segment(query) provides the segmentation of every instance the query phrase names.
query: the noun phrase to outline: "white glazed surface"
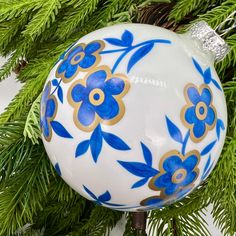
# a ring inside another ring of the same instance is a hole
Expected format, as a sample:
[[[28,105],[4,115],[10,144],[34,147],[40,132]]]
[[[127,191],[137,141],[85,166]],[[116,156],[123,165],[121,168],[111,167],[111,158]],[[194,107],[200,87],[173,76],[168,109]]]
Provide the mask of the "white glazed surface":
[[[184,138],[188,130],[181,120],[181,111],[187,103],[184,94],[184,89],[187,84],[192,83],[199,88],[204,82],[203,77],[193,64],[192,57],[196,60],[204,71],[209,67],[213,78],[220,85],[220,81],[216,73],[211,60],[204,54],[195,48],[193,43],[186,44],[186,39],[170,31],[154,26],[135,24],[122,24],[100,29],[81,38],[75,45],[83,43],[87,44],[95,40],[102,40],[105,44],[104,50],[113,50],[121,48],[110,44],[103,39],[108,38],[120,38],[126,29],[133,34],[133,45],[150,40],[159,39],[170,40],[171,44],[158,43],[153,46],[152,50],[143,57],[127,73],[127,65],[135,50],[127,54],[116,69],[115,74],[120,73],[127,76],[130,86],[129,90],[122,99],[126,110],[120,121],[113,125],[101,124],[102,131],[112,133],[121,139],[129,146],[131,150],[118,150],[111,147],[104,140],[97,162],[93,160],[90,148],[82,155],[76,158],[75,151],[80,142],[90,139],[92,132],[81,131],[74,123],[73,118],[74,109],[67,101],[68,90],[74,81],[83,79],[87,72],[79,72],[70,83],[60,83],[63,91],[63,104],[55,93],[58,106],[56,115],[54,119],[62,124],[73,138],[62,138],[52,130],[52,136],[49,142],[42,136],[47,153],[53,165],[59,164],[62,178],[75,190],[88,199],[95,201],[85,190],[84,185],[98,197],[108,191],[111,197],[108,202],[123,205],[121,206],[112,206],[101,201],[99,204],[109,207],[127,211],[148,210],[159,206],[141,206],[140,203],[145,199],[154,196],[163,198],[163,205],[168,204],[176,200],[175,194],[168,196],[164,194],[162,188],[155,190],[151,189],[148,184],[152,178],[151,176],[143,186],[132,188],[133,184],[143,178],[133,174],[120,165],[117,161],[145,163],[141,145],[141,141],[152,152],[152,168],[160,171],[160,161],[164,154],[173,150],[181,150],[181,144],[173,139],[168,131],[166,116],[178,127]],[[219,157],[224,143],[227,120],[227,112],[224,94],[212,83],[207,84],[212,92],[213,98],[212,103],[216,109],[217,118],[223,122],[225,129],[221,129],[219,138],[217,139],[216,126],[206,134],[203,140],[196,142],[189,139],[186,149],[186,153],[196,150],[200,153],[207,145],[216,140],[215,144],[209,153],[200,157],[198,165],[199,172],[197,177],[191,185],[191,190],[200,184],[206,163],[211,155],[212,170]],[[105,65],[112,69],[115,62],[122,52],[106,54],[101,54],[101,60],[98,66]],[[51,71],[46,82],[54,80],[56,72],[62,60],[60,60]]]

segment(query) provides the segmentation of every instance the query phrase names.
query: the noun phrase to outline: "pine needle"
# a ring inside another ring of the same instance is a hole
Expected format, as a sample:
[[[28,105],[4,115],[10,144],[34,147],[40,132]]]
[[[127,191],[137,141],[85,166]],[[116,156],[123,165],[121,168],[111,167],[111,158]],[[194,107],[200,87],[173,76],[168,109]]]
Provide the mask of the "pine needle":
[[[21,15],[30,11],[34,11],[41,7],[44,1],[40,0],[20,0],[22,1],[14,0],[1,0],[0,3],[0,22],[7,20],[9,20],[17,17]]]
[[[45,29],[50,27],[51,23],[55,21],[55,18],[58,13],[59,8],[61,7],[60,0],[52,0],[48,1],[45,1],[43,5],[37,13],[26,27],[26,29],[23,33],[23,34],[25,37],[29,37],[33,40],[36,36],[40,35]]]
[[[5,112],[0,115],[0,124],[2,124],[17,118],[19,117],[26,112],[29,111],[31,103],[35,100],[42,90],[45,81],[51,68],[52,63],[53,59],[51,59],[47,61],[44,61],[44,65],[43,63],[38,64],[36,60],[34,63],[40,67],[35,67],[37,75],[35,78],[27,81],[26,82],[22,88],[13,100],[8,106],[5,111]],[[38,73],[39,70],[42,70],[42,72]],[[32,73],[34,72],[32,69]]]
[[[38,138],[39,139],[41,135],[41,133],[39,125],[39,115],[40,105],[41,93],[36,100],[33,103],[27,116],[23,133],[25,139],[28,138],[32,141],[33,144],[39,144]]]
[[[89,17],[96,9],[97,5],[99,2],[99,0],[81,0],[77,2],[77,3],[73,8],[69,9],[68,10],[65,15],[62,22],[58,26],[58,28],[55,35],[62,39],[67,38],[71,35],[76,28],[80,28]]]

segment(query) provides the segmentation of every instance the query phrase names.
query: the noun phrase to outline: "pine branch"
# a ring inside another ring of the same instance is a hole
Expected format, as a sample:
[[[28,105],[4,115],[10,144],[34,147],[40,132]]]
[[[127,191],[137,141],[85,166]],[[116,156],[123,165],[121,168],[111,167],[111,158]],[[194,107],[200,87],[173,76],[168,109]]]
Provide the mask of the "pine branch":
[[[236,80],[234,79],[232,79],[232,81],[227,82],[223,84],[225,96],[226,98],[228,110],[228,126],[227,135],[232,138],[235,137],[236,129],[236,99],[235,101],[236,93]]]
[[[109,21],[110,21],[115,14],[119,12],[123,12],[130,8],[134,0],[107,0],[102,9],[102,10],[97,13],[94,18],[94,22],[93,19],[91,24],[97,27],[99,27],[106,26]]]
[[[9,20],[17,17],[21,15],[30,11],[34,11],[41,7],[44,1],[40,0],[20,0],[22,1],[14,0],[1,0],[0,3],[0,22],[7,20]]]
[[[12,71],[16,68],[21,60],[26,57],[27,54],[30,50],[30,48],[35,46],[34,42],[30,42],[28,39],[23,41],[21,40],[20,39],[17,43],[13,42],[14,46],[15,44],[18,46],[6,63],[4,64],[0,70],[0,81],[1,81],[8,77]],[[5,52],[4,53],[4,55],[6,55]],[[9,46],[9,45],[10,44],[6,45]],[[6,51],[5,49],[3,50]]]
[[[3,52],[6,47],[11,41],[16,34],[21,31],[23,26],[27,23],[28,17],[28,15],[26,14],[22,14],[21,16],[14,19],[13,20],[4,22],[0,24],[0,51]]]
[[[24,121],[20,120],[16,121],[16,119],[14,122],[10,123],[10,122],[6,124],[2,125],[0,125],[0,151],[1,153],[2,149],[14,143],[14,142],[22,137],[22,133],[24,126]]]
[[[4,182],[1,184],[5,185],[4,183],[10,179],[14,174],[15,172],[19,167],[22,168],[25,164],[28,159],[28,156],[30,156],[32,151],[32,144],[31,146],[30,142],[24,144],[24,140],[22,138],[20,139],[1,150],[0,155],[1,158],[0,163],[1,171],[2,169],[1,177]]]
[[[36,220],[45,223],[45,219],[47,219],[47,223],[45,227],[45,234],[50,236],[65,235],[65,232],[72,230],[73,226],[79,224],[81,217],[86,209],[86,200],[78,195],[74,194],[73,198],[72,198],[68,201],[62,201],[58,202],[53,199],[50,201],[48,201],[47,205],[44,209],[42,216],[38,216]],[[51,227],[47,227],[48,224]],[[56,216],[55,212],[57,212]]]
[[[31,71],[32,75],[37,74],[37,75],[34,79],[28,80],[27,81],[19,92],[14,99],[8,106],[5,112],[0,115],[0,124],[10,121],[19,117],[25,112],[27,112],[30,108],[31,103],[35,100],[42,90],[45,81],[48,75],[52,65],[54,61],[55,60],[51,58],[47,60],[46,59],[42,62],[41,60],[33,62],[32,63],[36,65],[34,70]]]
[[[236,208],[236,137],[228,140],[227,145],[219,162],[217,166],[217,170],[214,176],[218,176],[218,181],[212,181],[211,185],[215,185],[216,188],[212,197],[213,209],[212,213],[216,224],[221,230],[224,235],[233,235],[236,231],[236,214],[235,216]],[[219,179],[225,180],[220,182]]]
[[[203,20],[205,21],[214,29],[222,22],[233,12],[236,10],[236,4],[235,0],[225,0],[220,6],[216,7],[204,14],[199,15],[199,17],[193,22]]]
[[[222,2],[224,0],[179,0],[171,12],[169,16],[169,20],[172,19],[174,19],[177,23],[190,13],[196,10],[197,12],[201,11],[204,12],[208,7],[213,5],[214,4],[218,4]]]
[[[27,58],[28,65],[21,72],[17,79],[26,83],[21,91],[0,118],[0,151],[1,189],[4,189],[4,193],[0,194],[0,235],[14,235],[15,231],[23,233],[25,228],[26,235],[40,234],[51,235],[106,235],[121,217],[122,213],[96,206],[81,198],[66,184],[55,175],[44,151],[42,143],[39,139],[40,133],[38,124],[39,110],[39,98],[46,78],[57,57],[69,46],[87,32],[112,23],[130,20],[131,8],[135,15],[142,0],[54,0],[46,2],[42,0],[4,0],[0,0],[0,52],[5,55],[12,53],[12,57],[0,72],[0,78],[4,79],[14,68],[22,58]],[[223,153],[216,167],[206,182],[190,195],[183,200],[161,210],[153,211],[150,215],[151,229],[158,228],[158,235],[208,235],[202,213],[204,208],[211,202],[214,206],[213,215],[216,223],[224,234],[232,235],[236,230],[235,225],[235,199],[236,167],[235,160],[236,104],[236,84],[231,78],[235,72],[235,35],[228,35],[226,39],[232,47],[231,53],[217,67],[221,75],[225,77],[224,91],[226,96],[229,116],[227,139]],[[170,17],[179,20],[191,12],[195,16],[200,13],[201,15],[197,20],[206,20],[213,28],[220,23],[232,12],[236,9],[235,0],[225,0],[218,8],[211,4],[219,5],[222,0],[199,1],[195,0],[179,0]],[[128,220],[125,235],[138,235],[131,227],[130,219]],[[63,39],[68,37],[67,41],[59,40],[57,36]],[[150,1],[145,1],[143,5],[149,4]],[[32,143],[40,142],[38,146]]]
[[[117,223],[121,218],[123,213],[118,211],[114,211],[104,207],[99,206],[95,206],[92,211],[88,220],[82,224],[77,228],[73,231],[68,234],[68,236],[85,236],[83,235],[90,236],[104,236],[108,235],[111,230]]]
[[[26,29],[27,30],[23,31],[23,34],[26,38],[29,37],[32,39],[33,39],[41,34],[45,29],[50,27],[51,23],[55,21],[55,18],[58,13],[58,11],[61,6],[60,0],[49,0],[51,1],[46,1],[42,6],[42,7],[32,19],[28,25],[27,24]]]
[[[68,38],[74,30],[84,24],[84,22],[88,20],[89,16],[95,11],[99,2],[99,0],[79,0],[76,5],[72,6],[74,7],[69,10],[68,8],[68,11],[63,18],[63,20],[59,23],[58,28],[55,35],[61,39]]]
[[[1,81],[7,78],[15,68],[18,64],[22,56],[22,52],[20,50],[16,50],[18,51],[15,51],[5,64],[1,67],[0,72],[0,81]]]
[[[4,190],[0,195],[0,220],[1,224],[0,235],[13,235],[15,231],[19,228],[23,227],[27,223],[33,223],[33,217],[39,209],[41,211],[48,191],[49,179],[49,163],[46,157],[45,151],[42,146],[34,145],[31,156],[27,156],[28,160],[26,165],[23,166],[15,172],[7,182],[6,180],[4,186],[5,186]]]
[[[41,93],[36,100],[33,103],[27,116],[24,129],[23,134],[25,138],[29,138],[32,142],[34,144],[39,144],[38,138],[39,139],[41,135],[41,133],[39,125],[39,113],[40,107]]]
[[[205,212],[200,211],[198,212],[193,212],[187,215],[183,215],[172,217],[166,217],[162,216],[161,218],[156,215],[154,219],[154,217],[150,217],[149,224],[150,226],[149,235],[154,235],[157,231],[157,235],[164,236],[168,236],[172,235],[174,236],[181,235],[186,236],[184,235],[193,236],[205,236],[210,235],[210,234],[207,228],[207,223],[204,219],[202,215]]]
[[[177,3],[171,12],[169,16],[169,19],[176,19],[174,20],[179,21],[181,20],[187,15],[191,12],[196,9],[200,6],[201,6],[202,2],[204,2],[204,4],[208,2],[207,0],[181,0],[177,2]]]
[[[16,169],[20,166],[21,166],[25,159],[25,157],[31,153],[31,146],[33,145],[29,145],[28,146],[29,142],[25,144],[23,139],[22,137],[22,133],[24,126],[24,121],[20,120],[19,121],[15,121],[12,123],[8,123],[0,126],[0,164],[1,176],[1,180],[5,181],[6,180],[11,176],[12,176]]]
[[[220,61],[220,62],[216,64],[216,68],[219,74],[225,74],[226,71],[229,67],[234,68],[236,65],[236,34],[233,34],[225,39],[225,40],[228,44],[230,46],[230,50],[229,54],[225,57],[223,61]]]

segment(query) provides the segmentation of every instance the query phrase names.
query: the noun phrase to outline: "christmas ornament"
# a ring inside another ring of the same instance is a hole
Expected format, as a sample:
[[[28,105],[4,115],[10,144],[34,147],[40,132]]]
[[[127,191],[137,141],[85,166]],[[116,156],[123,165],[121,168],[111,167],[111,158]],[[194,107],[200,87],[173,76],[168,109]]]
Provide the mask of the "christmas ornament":
[[[159,27],[139,24],[124,24],[107,27],[91,33],[83,37],[62,54],[49,75],[42,95],[40,124],[42,132],[42,138],[49,157],[58,173],[69,185],[83,196],[102,206],[124,211],[138,211],[155,209],[168,205],[184,197],[205,180],[214,167],[220,155],[225,137],[227,122],[227,113],[224,95],[222,87],[213,65],[214,61],[222,59],[228,53],[228,48],[224,41],[204,22],[200,22],[192,27],[188,33],[180,35]]]

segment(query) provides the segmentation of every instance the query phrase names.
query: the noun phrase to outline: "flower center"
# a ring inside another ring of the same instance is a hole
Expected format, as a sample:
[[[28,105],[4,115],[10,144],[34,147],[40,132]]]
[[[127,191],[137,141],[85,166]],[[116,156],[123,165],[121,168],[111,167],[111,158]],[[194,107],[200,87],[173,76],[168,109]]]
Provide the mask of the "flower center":
[[[103,102],[105,98],[104,92],[100,89],[96,88],[97,89],[93,89],[90,93],[89,96],[89,100],[91,104],[97,106],[103,103]]]
[[[207,109],[208,111],[207,106],[204,102],[199,102],[196,106],[195,112],[197,117],[199,120],[203,120],[205,119],[207,115]]]
[[[187,172],[185,169],[181,168],[182,169],[177,169],[179,170],[175,171],[172,177],[172,182],[176,184],[179,184],[180,183],[186,178]]]
[[[77,54],[72,57],[70,62],[72,65],[76,65],[83,59],[85,55],[84,52],[78,52]]]

